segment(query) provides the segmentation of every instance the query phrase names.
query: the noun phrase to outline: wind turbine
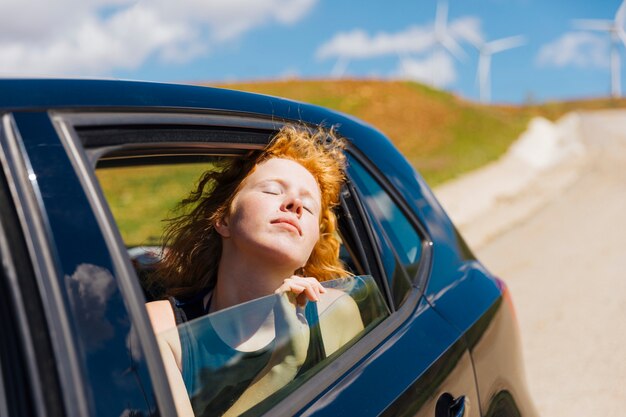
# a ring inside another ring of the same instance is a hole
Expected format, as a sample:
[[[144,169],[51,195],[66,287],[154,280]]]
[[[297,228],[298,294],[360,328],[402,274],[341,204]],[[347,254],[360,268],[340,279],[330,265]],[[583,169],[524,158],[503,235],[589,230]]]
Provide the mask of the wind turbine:
[[[331,76],[332,78],[336,78],[338,79],[343,77],[344,75],[350,60],[349,58],[344,56],[340,56],[333,67],[331,71]]]
[[[464,61],[466,55],[461,47],[450,33],[448,29],[447,21],[448,17],[448,5],[447,0],[439,0],[437,4],[433,35],[434,43],[440,46],[445,51],[449,52],[454,57],[460,61]],[[432,86],[438,86],[437,80],[438,74],[436,68],[434,68],[432,78]]]
[[[462,61],[467,57],[461,46],[456,41],[453,36],[449,33],[447,25],[448,8],[448,4],[446,0],[440,0],[437,4],[435,21],[434,24],[434,41],[446,50],[460,61]]]
[[[493,54],[517,47],[522,46],[525,42],[524,36],[514,36],[486,42],[478,39],[468,38],[468,41],[476,47],[479,53],[477,76],[479,84],[479,93],[481,102],[486,103],[490,102],[491,98],[490,76],[491,58]]]
[[[573,21],[574,25],[580,29],[587,30],[609,32],[611,39],[611,54],[610,58],[611,64],[611,95],[616,98],[621,96],[620,73],[620,60],[618,46],[620,40],[626,47],[626,34],[624,30],[624,25],[626,17],[626,0],[624,0],[618,9],[613,20],[587,19],[578,19]]]

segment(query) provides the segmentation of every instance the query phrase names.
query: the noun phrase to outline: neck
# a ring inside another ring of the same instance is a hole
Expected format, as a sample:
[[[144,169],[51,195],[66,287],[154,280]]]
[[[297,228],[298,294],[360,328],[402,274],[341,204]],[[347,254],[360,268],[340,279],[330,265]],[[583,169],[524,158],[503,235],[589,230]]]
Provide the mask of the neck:
[[[265,259],[257,260],[247,257],[243,262],[242,257],[224,247],[217,272],[217,279],[212,298],[210,310],[213,312],[248,301],[272,294],[282,284],[284,279],[288,278],[293,274],[293,270],[283,268],[271,265]]]

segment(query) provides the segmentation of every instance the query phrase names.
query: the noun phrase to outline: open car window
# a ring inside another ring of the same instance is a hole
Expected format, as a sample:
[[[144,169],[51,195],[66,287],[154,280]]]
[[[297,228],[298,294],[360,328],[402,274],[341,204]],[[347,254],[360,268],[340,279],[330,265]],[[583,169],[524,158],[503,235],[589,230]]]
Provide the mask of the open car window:
[[[204,156],[193,161],[184,163],[175,158],[162,160],[163,163],[140,164],[138,160],[131,159],[106,162],[98,165],[96,174],[125,244],[128,248],[147,246],[160,246],[165,220],[173,215],[177,204],[188,195],[202,174],[207,170],[217,169],[219,165],[224,163],[224,157]]]
[[[182,371],[180,377],[185,387],[176,394],[188,397],[195,415],[238,415],[245,412],[249,415],[259,415],[270,408],[321,369],[331,360],[353,344],[390,314],[379,289],[371,276],[356,276],[324,282],[327,291],[318,302],[308,302],[305,307],[299,306],[287,294],[271,295],[200,317],[157,335],[161,343],[180,343]]]
[[[146,158],[115,158],[102,160],[96,167],[96,175],[139,279],[148,302],[162,297],[158,278],[154,274],[156,266],[160,258],[163,234],[169,220],[181,214],[177,209],[178,204],[190,194],[205,171],[222,170],[238,156],[210,155],[197,155],[185,158],[177,155]],[[360,267],[363,263],[355,258],[355,249],[347,247],[342,235],[345,231],[340,228],[338,238],[341,242],[340,257],[347,270],[357,275],[367,273]]]
[[[267,411],[345,352],[366,334],[389,316],[389,308],[377,281],[362,268],[367,262],[360,258],[355,241],[362,245],[358,236],[345,235],[353,232],[341,226],[356,214],[342,212],[338,236],[341,243],[340,256],[347,270],[356,276],[322,283],[330,292],[318,303],[309,303],[306,308],[295,308],[286,296],[272,295],[226,309],[183,324],[169,332],[157,335],[166,369],[175,370],[167,373],[176,402],[183,400],[194,406],[195,415],[204,415],[204,410],[214,407],[237,414],[244,411],[254,415]],[[222,169],[237,158],[246,158],[254,151],[208,148],[202,152],[178,152],[173,148],[151,150],[148,146],[123,155],[101,153],[94,172],[110,209],[147,301],[168,299],[160,286],[158,264],[162,257],[162,237],[169,220],[180,214],[176,206],[193,191],[205,171]],[[180,362],[168,367],[167,361],[172,359],[169,346],[180,343]],[[250,318],[265,318],[252,333],[256,323],[250,323]],[[180,378],[179,384],[172,383],[171,378]]]

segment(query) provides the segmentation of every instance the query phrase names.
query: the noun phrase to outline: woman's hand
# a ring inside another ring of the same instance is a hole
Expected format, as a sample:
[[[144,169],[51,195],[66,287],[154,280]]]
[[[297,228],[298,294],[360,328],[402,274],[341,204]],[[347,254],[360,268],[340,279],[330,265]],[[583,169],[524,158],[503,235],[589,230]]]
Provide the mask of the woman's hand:
[[[289,278],[285,279],[283,283],[274,293],[283,293],[288,292],[294,294],[298,305],[303,306],[306,304],[307,299],[315,302],[319,300],[319,295],[324,293],[327,291],[316,278],[310,277],[302,277],[293,275]]]

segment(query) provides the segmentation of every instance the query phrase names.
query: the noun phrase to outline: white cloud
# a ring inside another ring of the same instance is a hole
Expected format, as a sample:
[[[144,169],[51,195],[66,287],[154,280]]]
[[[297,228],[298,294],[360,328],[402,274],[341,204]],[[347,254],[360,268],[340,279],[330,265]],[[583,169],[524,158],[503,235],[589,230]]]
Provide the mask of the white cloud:
[[[439,50],[422,59],[407,58],[400,60],[399,65],[393,76],[403,79],[409,79],[433,85],[440,88],[448,86],[455,82],[457,78],[457,73],[454,64],[454,60],[449,54]]]
[[[482,31],[482,23],[479,18],[471,16],[465,16],[457,19],[451,22],[449,26],[450,32],[462,41],[468,41],[475,45],[480,44],[484,42],[484,35]]]
[[[207,25],[212,38],[219,40],[226,40],[234,38],[255,28],[274,21],[282,24],[291,25],[302,19],[312,8],[318,0],[222,0],[218,1],[194,0],[154,0],[151,4],[165,16],[181,21],[203,25]]]
[[[0,13],[0,39],[4,42],[25,42],[42,40],[65,33],[78,26],[87,18],[95,15],[96,11],[106,7],[110,9],[128,7],[137,2],[133,0],[57,0],[53,1],[31,0],[2,0],[2,13]]]
[[[50,2],[35,0],[10,0],[3,5],[0,21],[0,74],[30,75],[108,75],[116,69],[134,69],[153,56],[165,62],[184,62],[208,51],[224,42],[235,39],[256,28],[274,22],[285,25],[292,25],[304,17],[318,0],[225,0],[221,1],[189,0],[172,1],[168,0],[139,1],[133,0],[57,0]]]
[[[536,58],[536,63],[540,66],[552,66],[556,67],[575,66],[583,68],[588,67],[604,68],[609,66],[609,42],[608,37],[585,32],[568,32],[556,40],[543,46],[539,51]]]
[[[321,59],[331,58],[362,59],[393,55],[405,56],[409,54],[417,54],[424,53],[435,47],[436,41],[432,25],[419,26],[415,25],[396,33],[381,32],[371,35],[360,29],[335,34],[330,40],[319,47],[316,52],[316,58]],[[473,17],[463,17],[449,22],[449,32],[461,42],[469,39],[483,39],[480,19]]]
[[[109,271],[96,265],[90,264],[80,264],[72,275],[65,275],[65,282],[70,301],[72,305],[77,326],[81,332],[87,335],[88,349],[98,349],[103,347],[104,343],[114,336],[114,327],[108,320],[106,316],[108,305],[112,296],[114,296],[116,289],[113,277]]]
[[[403,31],[395,33],[389,33],[381,32],[370,37],[365,31],[358,29],[353,30],[349,32],[342,32],[338,33],[329,41],[319,47],[316,53],[317,58],[322,59],[336,57],[355,59],[360,59],[377,57],[381,56],[405,53],[418,53],[426,51],[433,46],[435,41],[432,30],[416,26],[412,26]]]
[[[397,56],[399,63],[397,69],[390,74],[391,77],[418,81],[441,87],[449,86],[457,80],[457,74],[452,57],[437,46],[437,42],[432,25],[414,26],[395,33],[381,32],[371,35],[360,29],[335,34],[330,40],[319,47],[316,52],[316,59],[336,58],[336,62],[332,72],[332,76],[342,76],[350,60],[367,59],[388,56]],[[467,42],[478,44],[483,42],[484,37],[481,27],[481,19],[470,16],[466,16],[451,21],[448,26],[450,34],[460,43]]]

